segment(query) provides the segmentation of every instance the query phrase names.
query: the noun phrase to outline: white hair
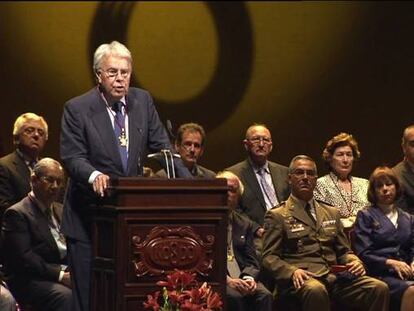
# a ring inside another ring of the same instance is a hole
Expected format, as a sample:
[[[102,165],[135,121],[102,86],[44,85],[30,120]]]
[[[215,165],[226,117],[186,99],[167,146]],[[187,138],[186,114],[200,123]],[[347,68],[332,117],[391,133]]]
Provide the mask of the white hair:
[[[94,54],[93,67],[94,72],[97,73],[100,68],[101,64],[103,58],[110,56],[114,56],[124,58],[126,58],[132,66],[132,58],[131,53],[126,46],[117,41],[112,41],[112,42],[108,44],[108,43],[100,45],[96,50]]]

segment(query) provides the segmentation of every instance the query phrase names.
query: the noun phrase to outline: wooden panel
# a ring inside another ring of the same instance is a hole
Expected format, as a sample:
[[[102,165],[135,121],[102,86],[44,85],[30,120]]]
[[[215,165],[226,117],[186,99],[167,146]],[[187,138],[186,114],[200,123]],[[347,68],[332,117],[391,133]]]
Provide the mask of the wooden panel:
[[[225,179],[201,180],[180,180],[133,178],[121,178],[111,188],[111,197],[105,201],[103,205],[94,207],[93,238],[93,249],[92,302],[93,310],[135,310],[143,310],[142,302],[146,299],[146,295],[159,290],[155,283],[160,279],[164,279],[167,273],[177,268],[195,272],[199,282],[206,281],[225,298],[226,257],[227,199],[227,185]]]

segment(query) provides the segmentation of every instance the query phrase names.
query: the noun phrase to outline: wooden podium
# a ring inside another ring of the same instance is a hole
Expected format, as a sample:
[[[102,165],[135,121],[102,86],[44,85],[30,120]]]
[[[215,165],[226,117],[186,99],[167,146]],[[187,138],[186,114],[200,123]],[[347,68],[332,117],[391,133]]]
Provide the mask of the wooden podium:
[[[155,284],[158,280],[165,279],[166,274],[175,268],[195,272],[199,282],[207,281],[219,293],[225,302],[226,267],[227,187],[225,179],[204,180],[200,179],[186,180],[180,179],[136,178],[121,178],[114,183],[108,199],[100,206],[93,208],[93,258],[91,304],[93,311],[133,311],[143,310],[143,303],[148,295],[161,288]]]

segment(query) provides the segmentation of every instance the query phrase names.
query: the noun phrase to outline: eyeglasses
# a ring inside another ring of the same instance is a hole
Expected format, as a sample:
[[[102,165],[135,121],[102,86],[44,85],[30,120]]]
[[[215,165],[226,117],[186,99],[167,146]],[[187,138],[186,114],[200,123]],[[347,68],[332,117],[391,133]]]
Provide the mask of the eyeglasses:
[[[103,71],[109,79],[110,78],[114,78],[118,76],[119,73],[122,78],[126,78],[130,76],[131,72],[130,70],[122,69],[109,68],[108,70]]]
[[[254,144],[260,144],[260,142],[263,142],[263,144],[271,144],[272,142],[271,138],[270,137],[254,136],[249,139],[246,139],[249,141]]]
[[[312,170],[311,170],[296,169],[291,172],[291,175],[293,175],[298,178],[305,177],[305,176],[309,178],[316,178],[317,176],[317,175],[316,171]]]
[[[39,136],[44,137],[45,135],[46,134],[44,130],[40,128],[28,127],[26,128],[24,128],[23,133],[29,136],[30,136],[37,132]]]
[[[57,178],[52,176],[48,176],[47,175],[43,176],[40,176],[39,179],[40,179],[44,182],[49,184],[52,185],[56,182],[57,186],[61,186],[63,183],[63,179],[61,178]]]

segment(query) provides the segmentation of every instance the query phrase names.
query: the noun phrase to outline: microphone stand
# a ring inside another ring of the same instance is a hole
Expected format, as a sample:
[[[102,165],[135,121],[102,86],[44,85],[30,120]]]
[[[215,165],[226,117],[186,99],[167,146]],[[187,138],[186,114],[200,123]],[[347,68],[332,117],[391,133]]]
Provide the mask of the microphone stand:
[[[158,160],[158,161],[162,163],[164,159],[165,165],[165,170],[169,179],[172,178],[176,178],[174,158],[180,158],[180,155],[172,153],[171,150],[167,149],[163,149],[159,151],[161,152],[150,154],[146,157],[150,158],[154,158]]]
[[[175,168],[174,163],[173,156],[170,150],[166,149],[164,149],[160,151],[164,156],[166,164],[167,176],[169,178],[175,178]],[[171,173],[170,170],[170,163],[171,165]]]
[[[156,153],[150,154],[146,157],[150,158],[154,158],[161,162],[165,161],[165,170],[168,178],[176,178],[175,168],[174,157],[176,158],[180,158],[182,157],[178,154],[173,153],[171,150],[167,149],[161,149],[160,152]],[[173,141],[175,138],[172,132],[172,125],[170,120],[167,120],[166,125],[170,140]],[[170,145],[173,145],[172,141]]]

